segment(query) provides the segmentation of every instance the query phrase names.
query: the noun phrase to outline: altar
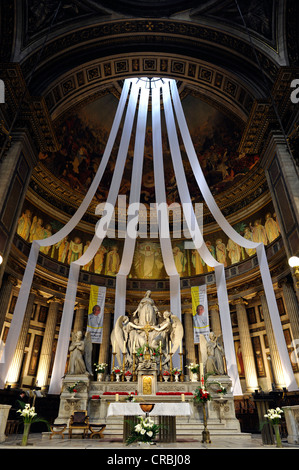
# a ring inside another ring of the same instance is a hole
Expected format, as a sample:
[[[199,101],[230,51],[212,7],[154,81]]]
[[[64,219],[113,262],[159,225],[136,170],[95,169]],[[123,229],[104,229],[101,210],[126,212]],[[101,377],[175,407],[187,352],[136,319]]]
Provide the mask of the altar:
[[[136,418],[144,414],[149,415],[153,418],[157,416],[160,427],[159,438],[159,442],[176,442],[176,417],[181,416],[190,417],[192,413],[190,403],[170,403],[168,402],[152,403],[152,409],[149,411],[145,411],[144,405],[148,405],[143,403],[132,403],[126,402],[127,403],[114,402],[109,404],[107,415],[107,419],[111,416],[123,416],[123,442],[125,443],[129,435],[132,428],[137,422]]]

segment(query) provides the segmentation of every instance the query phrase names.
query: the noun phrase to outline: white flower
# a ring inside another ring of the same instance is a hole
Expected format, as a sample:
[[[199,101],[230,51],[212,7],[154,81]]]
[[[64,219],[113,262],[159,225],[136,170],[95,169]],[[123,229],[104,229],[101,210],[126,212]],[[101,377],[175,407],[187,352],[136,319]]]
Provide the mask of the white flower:
[[[154,436],[153,435],[153,432],[151,431],[147,431],[147,435],[150,437]]]
[[[146,431],[145,429],[141,429],[140,433],[143,435],[147,432]]]
[[[135,427],[135,431],[137,432],[141,432],[142,428],[141,424],[137,424]]]

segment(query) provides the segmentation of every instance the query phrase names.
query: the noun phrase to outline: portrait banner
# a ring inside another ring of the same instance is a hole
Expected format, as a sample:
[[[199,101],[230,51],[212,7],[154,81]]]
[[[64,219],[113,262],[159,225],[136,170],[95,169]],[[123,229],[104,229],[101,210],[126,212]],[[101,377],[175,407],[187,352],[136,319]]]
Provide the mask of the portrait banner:
[[[102,343],[103,329],[103,322],[105,301],[106,291],[106,287],[100,286],[91,285],[90,292],[89,305],[87,325],[87,332],[90,332],[91,338],[92,343]]]
[[[195,286],[191,287],[192,309],[193,318],[194,338],[194,344],[199,344],[201,334],[208,336],[210,331],[209,323],[207,294],[206,285],[199,286]]]

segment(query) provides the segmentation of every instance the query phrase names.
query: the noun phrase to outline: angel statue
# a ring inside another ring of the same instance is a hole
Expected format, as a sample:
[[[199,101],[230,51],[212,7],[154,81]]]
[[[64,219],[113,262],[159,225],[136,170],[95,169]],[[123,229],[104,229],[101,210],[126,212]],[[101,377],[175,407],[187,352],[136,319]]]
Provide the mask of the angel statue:
[[[72,340],[71,344],[69,348],[70,353],[70,357],[68,370],[68,374],[73,375],[89,374],[93,374],[92,369],[91,363],[92,355],[92,344],[90,334],[88,331],[83,339],[83,334],[80,330],[72,334]]]
[[[224,350],[218,339],[222,335],[216,336],[214,332],[211,331],[209,334],[209,341],[202,333],[200,336],[200,345],[201,359],[203,363],[205,372],[207,374],[222,375],[226,375],[224,363],[225,353],[224,355]]]

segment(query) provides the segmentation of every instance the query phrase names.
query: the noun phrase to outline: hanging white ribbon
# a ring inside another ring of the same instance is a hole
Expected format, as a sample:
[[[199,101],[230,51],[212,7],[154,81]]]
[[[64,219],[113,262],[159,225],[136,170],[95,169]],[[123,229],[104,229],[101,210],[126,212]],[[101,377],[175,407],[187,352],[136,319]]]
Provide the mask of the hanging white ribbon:
[[[60,392],[62,379],[67,358],[73,315],[76,299],[78,279],[80,271],[80,267],[88,263],[93,259],[109,229],[109,225],[114,214],[114,210],[123,174],[128,152],[138,97],[138,88],[132,84],[124,125],[112,180],[110,186],[107,200],[104,207],[103,215],[96,227],[95,234],[89,246],[83,255],[77,260],[71,263],[67,288],[58,340],[57,347],[49,389],[49,393],[56,394]]]
[[[125,316],[126,304],[126,297],[127,277],[131,268],[136,244],[137,232],[137,227],[139,219],[139,210],[138,206],[140,202],[143,163],[144,157],[144,151],[147,116],[148,109],[149,91],[142,83],[134,85],[136,87],[141,87],[136,133],[131,181],[131,185],[129,203],[129,211],[127,221],[127,228],[121,264],[116,279],[115,302],[114,325],[121,314]],[[133,213],[129,212],[132,207]]]
[[[284,336],[269,268],[266,255],[265,247],[263,243],[256,243],[246,239],[233,229],[223,215],[218,207],[205,179],[196,154],[188,128],[177,88],[176,84],[174,80],[169,80],[173,103],[178,123],[185,148],[192,170],[205,201],[216,221],[229,238],[230,238],[236,243],[245,248],[252,248],[256,249],[257,256],[259,263],[262,280],[269,311],[271,318],[272,326],[283,369],[286,386],[290,391],[298,389],[289,356]],[[219,306],[221,311],[221,303],[218,295]],[[227,301],[222,290],[221,295],[225,297],[223,301]],[[215,268],[216,279],[219,274]],[[221,273],[221,277],[225,275]]]
[[[51,246],[57,243],[67,236],[77,225],[87,210],[100,183],[108,162],[117,134],[125,106],[131,82],[127,80],[124,85],[107,144],[100,164],[94,179],[80,206],[74,215],[64,227],[49,238],[41,240],[34,240],[32,243],[27,263],[17,301],[15,306],[14,313],[3,352],[3,360],[0,361],[0,388],[4,388],[6,379],[13,357],[23,322],[28,299],[32,285],[35,270],[39,254],[39,250],[41,246]]]
[[[206,246],[195,215],[185,174],[180,148],[174,116],[168,82],[167,80],[162,88],[165,116],[170,148],[178,190],[181,201],[186,222],[194,243],[195,247],[200,255],[207,264],[215,269],[215,274],[222,329],[228,375],[232,378],[233,395],[242,395],[242,390],[239,377],[234,346],[227,291],[224,266],[215,260]]]

